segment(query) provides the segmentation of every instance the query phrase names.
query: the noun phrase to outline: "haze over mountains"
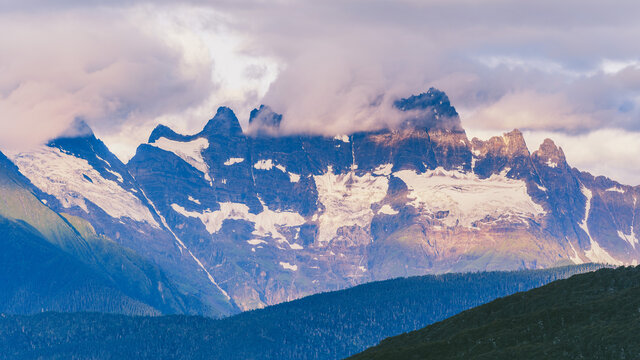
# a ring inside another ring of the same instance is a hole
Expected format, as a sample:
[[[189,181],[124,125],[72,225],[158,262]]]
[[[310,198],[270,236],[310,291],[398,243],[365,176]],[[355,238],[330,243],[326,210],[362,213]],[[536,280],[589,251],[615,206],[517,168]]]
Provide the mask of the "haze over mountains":
[[[199,134],[181,135],[165,126],[158,126],[125,165],[86,127],[80,136],[56,139],[32,152],[11,154],[2,160],[2,171],[8,191],[0,207],[7,226],[42,244],[51,244],[76,257],[89,260],[107,274],[106,284],[117,283],[124,264],[132,263],[140,272],[126,296],[163,312],[183,312],[220,316],[290,300],[315,293],[393,277],[443,272],[535,268],[584,263],[637,264],[640,254],[638,243],[640,189],[570,168],[561,149],[548,139],[531,153],[518,130],[486,140],[467,139],[457,113],[444,93],[433,88],[425,93],[396,101],[395,106],[407,116],[397,128],[327,137],[308,135],[279,135],[280,116],[264,105],[252,112],[249,129],[244,132],[232,110],[222,106]],[[110,254],[101,258],[94,244]],[[35,210],[47,216],[31,217]]]

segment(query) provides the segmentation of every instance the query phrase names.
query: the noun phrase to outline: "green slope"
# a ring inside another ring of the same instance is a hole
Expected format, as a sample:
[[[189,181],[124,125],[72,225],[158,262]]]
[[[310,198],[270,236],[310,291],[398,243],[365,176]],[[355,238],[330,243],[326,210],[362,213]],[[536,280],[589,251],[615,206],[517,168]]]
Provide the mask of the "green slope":
[[[0,313],[36,313],[42,311],[95,311],[124,312],[138,314],[158,314],[157,310],[150,306],[128,296],[121,291],[107,278],[87,265],[47,241],[37,230],[25,223],[13,221],[0,217],[0,299]]]
[[[84,313],[76,314],[46,313],[33,316],[8,316],[0,319],[0,354],[6,354],[7,358],[116,358],[157,359],[339,359],[361,351],[387,337],[422,327],[496,298],[542,285],[558,279],[599,268],[596,264],[553,269],[411,277],[371,283],[344,290],[310,296],[299,300],[241,314],[221,320],[185,316],[139,317]]]
[[[350,358],[355,360],[366,359],[602,359],[640,359],[640,266],[615,269],[603,269],[596,272],[578,275],[523,293],[516,294],[464,312],[458,315],[420,330],[384,340],[379,345]]]
[[[158,267],[107,238],[96,234],[92,226],[85,220],[65,214],[59,214],[52,210],[39,200],[30,190],[28,180],[22,176],[10,161],[0,153],[0,217],[6,226],[0,230],[0,241],[7,243],[19,242],[37,238],[52,245],[49,249],[54,252],[63,251],[71,259],[90,269],[92,274],[99,274],[102,279],[128,297],[151,307],[151,312],[168,314],[184,312],[189,302],[194,300],[179,293],[174,285],[169,282]],[[120,309],[110,307],[102,309],[91,306],[74,308],[76,310],[94,310],[138,314],[149,314],[148,310],[130,312],[135,308],[127,307]],[[8,303],[0,304],[0,308],[12,308],[14,313],[28,313],[33,311],[32,307],[27,305],[31,300],[25,297],[25,306],[21,308],[19,303]],[[16,263],[6,262],[0,265],[9,271]],[[58,303],[64,299],[52,299],[42,300],[46,303]],[[29,276],[28,269],[23,269],[28,273],[22,274],[25,278]],[[38,292],[44,297],[44,291]],[[31,244],[16,244],[27,246]],[[8,300],[10,294],[5,294]]]

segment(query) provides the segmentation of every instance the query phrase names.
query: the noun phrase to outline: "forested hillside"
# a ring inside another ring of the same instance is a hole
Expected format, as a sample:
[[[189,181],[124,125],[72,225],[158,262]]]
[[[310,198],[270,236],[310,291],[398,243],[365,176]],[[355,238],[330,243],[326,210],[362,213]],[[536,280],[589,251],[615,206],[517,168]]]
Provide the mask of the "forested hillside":
[[[68,311],[84,311],[126,312],[134,314],[159,314],[156,309],[125,294],[106,277],[101,273],[45,240],[39,232],[25,223],[6,219],[0,216],[0,248],[0,312],[11,313],[36,313],[43,310]]]
[[[384,340],[381,344],[353,357],[352,360],[374,359],[378,360],[387,359],[528,359],[640,359],[640,267],[624,267],[616,269],[602,269],[596,272],[578,275],[566,280],[558,281],[540,288],[510,296],[473,309],[418,331]]]
[[[102,358],[178,359],[341,359],[375,344],[387,337],[418,329],[499,297],[540,286],[575,274],[598,269],[600,265],[582,265],[544,270],[536,270],[458,274],[404,278],[366,284],[345,290],[321,294],[219,320],[189,316],[139,317],[90,313],[46,313],[30,316],[4,316],[0,318],[0,357],[8,359],[21,358]]]

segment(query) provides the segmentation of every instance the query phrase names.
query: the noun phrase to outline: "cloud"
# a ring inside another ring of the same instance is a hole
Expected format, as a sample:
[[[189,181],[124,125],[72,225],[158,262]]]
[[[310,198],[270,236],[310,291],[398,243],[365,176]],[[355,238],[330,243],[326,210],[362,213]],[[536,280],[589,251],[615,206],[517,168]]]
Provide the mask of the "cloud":
[[[0,32],[7,35],[0,38],[2,76],[0,80],[0,143],[5,148],[23,147],[43,142],[62,132],[77,118],[85,119],[98,130],[115,128],[134,119],[149,118],[170,112],[180,111],[204,100],[215,86],[207,75],[211,65],[207,58],[186,58],[184,53],[167,45],[162,39],[151,36],[132,23],[129,14],[118,10],[89,11],[78,10],[66,13],[27,15],[23,14],[0,14]]]
[[[274,1],[252,0],[189,1],[178,4],[171,1],[59,1],[28,0],[0,2],[0,30],[17,36],[0,38],[0,69],[13,75],[0,79],[0,109],[25,126],[17,126],[2,118],[0,131],[16,134],[0,137],[0,147],[37,129],[41,140],[76,117],[85,117],[125,160],[154,124],[161,122],[188,133],[199,129],[220,104],[232,106],[246,126],[249,111],[263,102],[284,115],[282,126],[287,132],[341,133],[386,126],[399,120],[391,105],[394,99],[421,92],[432,86],[445,90],[462,115],[463,126],[473,132],[502,132],[515,128],[588,142],[601,140],[603,128],[633,134],[640,131],[640,90],[638,1],[621,0],[614,6],[602,6],[602,1],[582,0],[521,2],[496,0],[477,1],[465,0],[376,0]],[[627,159],[622,152],[607,151],[617,159]],[[599,166],[586,160],[581,164],[588,170]]]
[[[588,169],[594,176],[603,175],[626,184],[634,185],[640,185],[640,173],[636,170],[640,168],[640,140],[640,132],[632,132],[620,129],[610,128],[603,128],[586,133],[573,135],[560,132],[538,131],[527,131],[523,133],[531,151],[535,151],[545,138],[551,138],[558,146],[562,147],[570,165],[584,171]]]
[[[333,132],[383,126],[393,120],[386,100],[372,108],[372,99],[405,96],[436,86],[446,91],[455,105],[478,116],[463,120],[467,126],[500,129],[516,127],[582,132],[616,123],[616,127],[633,130],[638,126],[636,107],[640,93],[640,85],[622,72],[634,72],[638,50],[634,40],[640,33],[640,29],[632,14],[640,9],[640,3],[621,1],[617,6],[604,8],[597,1],[539,2],[530,4],[500,1],[375,1],[329,2],[285,1],[266,7],[261,1],[241,8],[228,7],[224,9],[238,19],[236,29],[252,34],[249,52],[277,57],[284,65],[282,71],[272,84],[263,101],[286,115],[282,125],[292,131]]]
[[[479,125],[483,128],[496,130],[508,128],[518,128],[522,130],[554,130],[558,131],[562,130],[573,131],[580,129],[589,129],[598,124],[592,113],[582,112],[578,109],[574,108],[572,104],[563,93],[540,93],[528,90],[506,94],[497,101],[481,107],[474,112],[467,113],[465,117],[468,123]]]

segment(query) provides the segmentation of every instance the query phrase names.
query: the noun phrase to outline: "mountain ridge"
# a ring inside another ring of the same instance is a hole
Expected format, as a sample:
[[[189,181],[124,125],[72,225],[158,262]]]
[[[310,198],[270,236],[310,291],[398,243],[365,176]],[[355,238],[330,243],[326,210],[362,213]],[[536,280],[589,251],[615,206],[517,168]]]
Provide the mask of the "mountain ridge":
[[[164,125],[158,125],[126,165],[112,159],[109,150],[86,143],[69,145],[73,140],[51,141],[47,151],[58,151],[76,177],[73,189],[60,191],[46,173],[51,167],[32,154],[18,154],[12,158],[54,208],[87,219],[97,230],[160,265],[199,298],[225,314],[269,305],[311,294],[386,278],[434,273],[547,267],[565,264],[591,262],[632,264],[640,259],[638,244],[640,187],[626,186],[605,178],[596,178],[569,166],[561,149],[548,139],[531,153],[520,130],[483,140],[468,138],[456,111],[444,93],[432,88],[422,94],[396,101],[396,106],[407,118],[395,127],[335,136],[278,134],[279,123],[285,120],[266,105],[254,110],[245,132],[231,109],[223,106],[196,134],[179,134]],[[104,201],[103,186],[120,194],[121,204],[115,205]]]

